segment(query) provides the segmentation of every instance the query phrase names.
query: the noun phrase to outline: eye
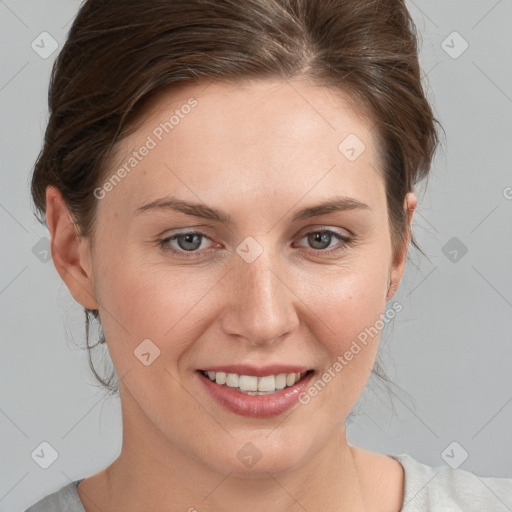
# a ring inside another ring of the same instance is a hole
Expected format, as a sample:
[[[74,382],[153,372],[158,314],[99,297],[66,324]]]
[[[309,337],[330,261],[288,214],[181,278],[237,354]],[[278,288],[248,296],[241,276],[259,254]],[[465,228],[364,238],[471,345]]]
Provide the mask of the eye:
[[[160,240],[158,241],[158,245],[163,249],[180,257],[196,257],[193,255],[202,251],[197,250],[201,247],[203,239],[209,239],[206,235],[200,232],[186,232],[182,233],[178,233]],[[175,247],[170,243],[175,242]],[[186,253],[191,253],[190,255]]]
[[[165,251],[182,258],[194,258],[199,257],[204,250],[209,250],[201,247],[204,240],[210,238],[201,232],[195,231],[178,233],[160,240],[158,240],[158,245]],[[307,243],[311,246],[312,252],[316,254],[327,255],[338,253],[345,250],[356,241],[355,236],[349,236],[327,229],[323,229],[304,234],[301,239],[307,239]],[[331,243],[338,241],[338,244],[333,247]]]
[[[323,254],[333,254],[345,250],[355,242],[355,237],[341,234],[332,230],[322,229],[323,230],[313,231],[308,233],[303,236],[302,239],[307,239],[307,243],[312,247],[313,252]],[[333,241],[344,242],[340,245],[339,243],[333,247],[331,244]]]

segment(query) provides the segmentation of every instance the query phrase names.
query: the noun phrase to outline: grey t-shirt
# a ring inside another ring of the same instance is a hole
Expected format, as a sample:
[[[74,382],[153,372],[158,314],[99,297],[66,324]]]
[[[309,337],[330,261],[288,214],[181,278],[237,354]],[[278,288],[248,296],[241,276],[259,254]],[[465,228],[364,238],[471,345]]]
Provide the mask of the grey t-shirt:
[[[500,512],[512,512],[512,479],[502,478],[480,477],[468,471],[443,466],[433,467],[425,465],[406,454],[400,455],[388,455],[399,461],[404,468],[405,479],[404,486],[404,499],[401,512],[481,512],[485,511]],[[76,480],[40,500],[24,512],[86,512],[77,493],[77,486],[81,480]]]

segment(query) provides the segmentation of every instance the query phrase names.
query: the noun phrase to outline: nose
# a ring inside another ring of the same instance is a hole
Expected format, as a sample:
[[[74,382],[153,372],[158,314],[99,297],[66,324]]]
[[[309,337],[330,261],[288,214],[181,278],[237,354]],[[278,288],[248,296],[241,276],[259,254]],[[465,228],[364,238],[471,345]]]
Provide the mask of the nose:
[[[286,334],[292,333],[299,324],[297,309],[298,298],[293,292],[293,282],[290,282],[289,273],[284,272],[278,258],[272,256],[269,251],[265,250],[255,261],[248,263],[240,258],[228,276],[228,283],[230,300],[226,302],[222,316],[222,326],[226,334],[238,337],[254,346],[271,344]]]

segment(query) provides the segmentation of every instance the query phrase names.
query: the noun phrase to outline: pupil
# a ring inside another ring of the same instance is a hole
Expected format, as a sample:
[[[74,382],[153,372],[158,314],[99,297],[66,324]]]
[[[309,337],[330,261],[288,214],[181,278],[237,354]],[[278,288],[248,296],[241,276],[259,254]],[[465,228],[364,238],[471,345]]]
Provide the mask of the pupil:
[[[326,243],[325,247],[314,247],[314,248],[320,249],[324,248],[328,246],[330,241],[330,235],[327,233],[315,233],[312,235],[310,235],[310,242],[311,242],[313,246],[318,242],[322,245],[322,243]]]
[[[179,243],[182,239],[186,240],[184,244],[180,243],[179,244],[182,249],[189,251],[196,249],[200,246],[200,236],[196,234],[188,234],[181,237],[180,236]],[[195,242],[190,240],[193,240],[195,237]],[[192,247],[190,245],[191,243]]]

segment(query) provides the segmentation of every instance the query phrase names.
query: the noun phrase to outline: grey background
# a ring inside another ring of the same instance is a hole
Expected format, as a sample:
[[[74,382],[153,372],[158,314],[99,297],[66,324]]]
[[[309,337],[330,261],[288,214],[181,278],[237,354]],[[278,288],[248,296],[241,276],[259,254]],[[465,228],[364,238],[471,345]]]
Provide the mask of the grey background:
[[[431,466],[446,465],[446,453],[459,465],[467,451],[468,457],[459,467],[483,476],[512,477],[512,337],[512,132],[512,0],[419,0],[408,3],[422,38],[421,60],[429,97],[446,132],[446,142],[437,155],[427,187],[420,186],[413,230],[429,259],[412,250],[402,285],[395,298],[405,307],[382,335],[381,354],[396,391],[393,401],[372,379],[357,405],[347,431],[350,443],[381,453],[406,453]],[[83,312],[66,289],[46,253],[48,231],[37,223],[30,210],[28,179],[40,146],[47,118],[46,94],[51,64],[61,47],[78,6],[78,1],[0,0],[0,29],[2,64],[0,71],[1,134],[0,215],[2,238],[2,264],[0,268],[0,332],[1,340],[0,405],[0,511],[24,510],[31,503],[75,479],[85,477],[107,466],[117,455],[121,446],[120,406],[117,398],[105,399],[88,368],[84,342]],[[58,452],[58,459],[47,469],[42,469],[30,455],[45,440]],[[45,30],[60,44],[58,50],[44,60],[30,45]],[[470,46],[455,59],[465,44],[456,31]],[[459,444],[444,451],[454,441]]]

